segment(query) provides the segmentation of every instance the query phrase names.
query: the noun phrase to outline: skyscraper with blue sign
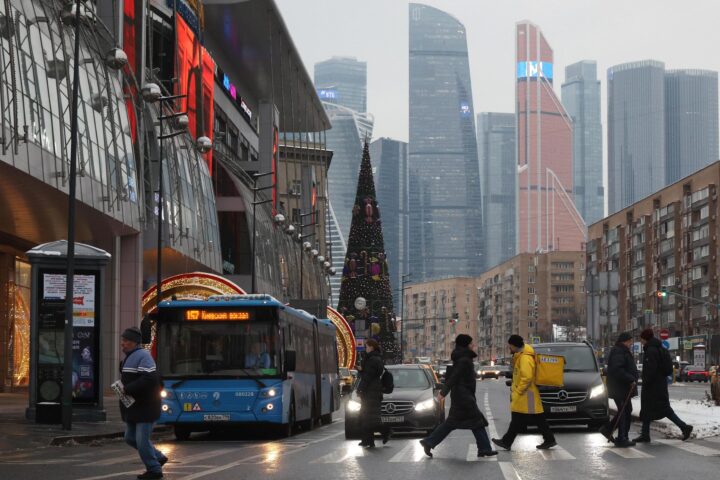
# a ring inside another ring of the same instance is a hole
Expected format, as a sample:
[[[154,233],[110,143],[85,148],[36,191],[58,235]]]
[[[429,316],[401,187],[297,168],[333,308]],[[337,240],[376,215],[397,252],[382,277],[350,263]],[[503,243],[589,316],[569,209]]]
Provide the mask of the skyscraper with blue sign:
[[[481,194],[474,123],[474,113],[465,27],[459,21],[443,11],[422,4],[409,4],[409,205],[410,271],[413,282],[452,276],[470,276],[479,274],[483,268]]]
[[[363,113],[367,111],[367,63],[352,57],[334,57],[315,64],[314,78],[315,86],[322,101],[347,107],[356,112]]]
[[[574,197],[575,203],[586,224],[594,223],[604,217],[604,198],[602,148],[601,99],[600,82],[597,77],[597,65],[595,61],[585,60],[567,66],[565,72],[565,81],[562,86],[562,103],[573,121],[573,169]]]

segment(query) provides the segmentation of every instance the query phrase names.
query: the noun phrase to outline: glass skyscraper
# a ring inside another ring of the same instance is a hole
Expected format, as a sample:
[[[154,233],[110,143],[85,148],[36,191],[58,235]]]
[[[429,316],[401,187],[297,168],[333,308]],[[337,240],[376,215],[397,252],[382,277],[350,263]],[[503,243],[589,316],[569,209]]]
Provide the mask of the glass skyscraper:
[[[516,160],[516,119],[513,113],[484,112],[477,115],[477,138],[479,154],[479,167],[482,184],[483,224],[485,267],[489,269],[516,255],[516,179],[517,175]]]
[[[344,106],[358,112],[367,112],[367,63],[352,57],[332,57],[332,58],[315,64],[314,81],[320,97],[323,101]]]
[[[664,84],[665,72],[663,62],[647,60],[619,65],[608,69],[608,122],[608,192],[609,214],[616,212],[662,188],[665,184],[665,101]]]
[[[370,153],[375,169],[374,173],[378,205],[381,215],[384,241],[393,296],[393,303],[398,309],[401,304],[400,299],[401,277],[408,272],[408,190],[407,143],[387,138],[380,138],[370,144]]]
[[[718,124],[718,72],[692,69],[690,70],[668,70],[665,77],[666,139],[666,185],[691,174],[719,159],[718,144],[719,139]]]
[[[465,27],[457,20],[441,10],[418,4],[409,4],[409,125],[410,271],[414,282],[452,276],[471,276],[482,272],[482,213],[472,95]]]
[[[601,111],[601,99],[600,82],[597,77],[597,66],[595,61],[584,60],[565,67],[565,82],[562,86],[562,103],[573,121],[573,187],[575,204],[586,224],[594,223],[604,217],[604,202]]]

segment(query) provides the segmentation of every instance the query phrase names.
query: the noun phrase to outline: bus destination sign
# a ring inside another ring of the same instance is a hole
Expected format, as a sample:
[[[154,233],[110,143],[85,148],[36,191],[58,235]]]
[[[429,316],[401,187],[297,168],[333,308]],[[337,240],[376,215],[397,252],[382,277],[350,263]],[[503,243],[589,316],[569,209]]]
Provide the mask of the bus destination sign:
[[[250,311],[230,310],[206,310],[190,309],[185,311],[185,319],[191,321],[245,321],[250,320]]]

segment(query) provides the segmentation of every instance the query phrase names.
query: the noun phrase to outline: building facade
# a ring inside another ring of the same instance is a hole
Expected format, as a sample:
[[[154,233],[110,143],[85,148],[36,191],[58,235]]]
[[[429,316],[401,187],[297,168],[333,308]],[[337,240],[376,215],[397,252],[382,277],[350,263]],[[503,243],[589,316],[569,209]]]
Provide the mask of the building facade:
[[[411,362],[417,357],[430,357],[435,364],[449,361],[454,345],[455,337],[460,333],[470,335],[476,339],[477,327],[477,297],[475,293],[475,278],[457,277],[421,283],[408,284],[404,290],[404,305],[403,328],[405,361]]]
[[[573,187],[575,204],[585,223],[590,224],[604,217],[603,155],[602,146],[601,103],[601,86],[597,74],[597,66],[595,61],[585,60],[565,67],[565,81],[562,86],[562,103],[573,122]]]
[[[402,276],[408,273],[408,259],[409,255],[408,236],[408,183],[407,143],[387,138],[381,138],[370,143],[370,154],[374,164],[377,200],[383,222],[383,236],[393,298],[393,305],[400,306]]]
[[[609,348],[620,331],[638,333],[644,328],[668,329],[670,337],[670,349],[685,360],[693,361],[692,350],[695,344],[704,343],[711,359],[717,363],[720,350],[717,305],[720,301],[718,294],[718,215],[720,207],[717,194],[720,183],[720,161],[662,189],[590,226],[587,248],[587,286],[588,334],[596,344]],[[656,295],[664,288],[669,294],[662,299]]]
[[[477,275],[483,268],[482,245],[482,212],[473,103],[465,28],[458,20],[435,8],[418,4],[409,4],[409,134],[410,260],[410,270],[415,280],[426,280],[452,276]]]
[[[557,250],[575,251],[582,250],[586,232],[585,224],[574,203],[573,150],[573,131],[572,120],[556,96],[553,87],[553,51],[537,25],[526,21],[516,24],[516,98],[518,182],[518,252],[539,252]]]
[[[483,222],[482,227],[484,242],[484,268],[491,268],[514,256],[516,251],[517,222],[516,217],[516,183],[517,177],[515,115],[510,113],[483,112],[477,115],[477,137],[479,157],[479,167],[482,189]]]
[[[667,70],[665,77],[665,133],[666,175],[665,184],[668,185],[699,170],[720,158],[718,147],[719,138],[718,123],[718,73],[713,71],[692,70]]]
[[[608,131],[608,196],[609,214],[614,213],[664,187],[666,177],[665,158],[665,122],[664,64],[652,60],[617,65],[608,69],[607,85],[608,91],[607,127]]]
[[[318,91],[319,97],[325,102],[344,106],[356,112],[363,113],[367,112],[367,63],[352,57],[332,57],[332,58],[315,64],[314,70],[314,83]]]
[[[477,338],[479,360],[507,363],[509,359],[507,340],[511,334],[519,334],[528,342],[542,342],[563,340],[578,341],[585,338],[585,295],[584,290],[585,252],[564,252],[557,251],[541,254],[522,253],[486,272],[475,280],[478,310]]]

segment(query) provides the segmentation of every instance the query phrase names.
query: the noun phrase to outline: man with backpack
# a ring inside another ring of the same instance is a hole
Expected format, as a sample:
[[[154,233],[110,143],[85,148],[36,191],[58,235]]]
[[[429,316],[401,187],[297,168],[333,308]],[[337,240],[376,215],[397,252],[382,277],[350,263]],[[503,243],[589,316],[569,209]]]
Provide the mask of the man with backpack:
[[[643,361],[640,417],[642,421],[641,435],[633,440],[637,442],[650,442],[650,421],[668,418],[680,428],[684,441],[690,437],[693,427],[684,423],[675,413],[670,404],[667,380],[668,376],[672,375],[673,367],[669,352],[654,335],[653,330],[649,328],[642,331],[640,336],[643,347]]]
[[[451,405],[449,415],[445,422],[441,424],[426,438],[420,441],[426,455],[433,457],[431,450],[439,444],[455,429],[470,429],[475,437],[478,450],[478,457],[497,455],[497,451],[492,450],[486,430],[488,423],[478,407],[475,395],[476,387],[476,377],[473,359],[478,356],[472,349],[472,337],[464,334],[459,334],[455,341],[456,346],[451,355],[453,362],[452,370],[440,393],[444,398],[449,392],[451,396]]]
[[[363,427],[362,441],[358,444],[363,447],[375,448],[374,435],[377,430],[381,431],[384,444],[388,442],[390,435],[390,428],[382,424],[381,417],[381,408],[384,390],[391,389],[392,377],[386,378],[389,372],[386,373],[379,344],[375,339],[368,339],[365,344],[366,353],[361,366],[359,383],[357,389],[357,394],[361,402],[360,421]]]

